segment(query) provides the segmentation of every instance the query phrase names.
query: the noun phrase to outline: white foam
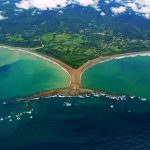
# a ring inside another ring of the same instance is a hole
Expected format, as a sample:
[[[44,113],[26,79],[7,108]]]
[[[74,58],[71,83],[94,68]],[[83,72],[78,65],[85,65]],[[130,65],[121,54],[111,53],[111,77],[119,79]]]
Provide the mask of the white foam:
[[[134,96],[129,97],[132,99],[133,99],[136,97]]]
[[[17,120],[20,120],[22,118],[18,117],[17,116]]]
[[[129,55],[114,57],[113,59],[119,59],[131,57],[144,56],[150,56],[150,51],[149,53],[147,53],[149,52],[145,53],[141,54],[143,53],[139,54],[141,53],[137,54],[139,53],[135,54]]]
[[[4,100],[3,105],[7,104]]]
[[[142,101],[146,101],[148,99],[144,98],[141,98]]]
[[[5,118],[0,118],[0,121],[3,121],[4,119]]]
[[[68,102],[64,102],[64,105],[68,107],[70,107],[72,104]]]
[[[114,106],[112,105],[109,107],[114,108]]]
[[[29,111],[25,113],[30,114],[33,113],[31,112],[33,111]]]
[[[85,97],[80,95],[79,98],[85,98]]]
[[[65,96],[60,95],[56,95],[61,98],[65,98]]]
[[[98,97],[99,97],[101,96],[97,94],[93,94],[93,96]]]
[[[33,98],[32,100],[39,100],[40,98],[38,96],[37,98]]]

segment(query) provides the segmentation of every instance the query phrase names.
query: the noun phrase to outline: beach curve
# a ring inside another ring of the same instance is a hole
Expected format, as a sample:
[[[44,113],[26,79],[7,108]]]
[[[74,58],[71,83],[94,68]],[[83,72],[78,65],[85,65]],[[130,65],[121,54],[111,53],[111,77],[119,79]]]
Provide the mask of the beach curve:
[[[72,95],[81,95],[83,94],[96,92],[96,93],[100,92],[101,94],[101,91],[95,91],[88,89],[84,89],[81,84],[81,81],[83,73],[89,68],[97,64],[101,63],[115,59],[119,59],[127,57],[145,56],[150,56],[150,51],[136,52],[132,52],[121,54],[117,54],[109,56],[101,56],[95,59],[91,60],[90,60],[85,63],[80,67],[76,69],[73,68],[61,61],[54,58],[40,53],[36,53],[36,50],[33,49],[33,50],[25,48],[19,48],[2,45],[0,45],[0,48],[6,48],[12,50],[16,50],[21,52],[28,53],[35,56],[45,60],[53,63],[60,67],[69,75],[70,81],[70,85],[65,89],[59,89],[47,91],[44,91],[40,93],[35,94],[33,97],[38,97],[42,96],[43,98],[44,94],[46,96],[58,94],[67,96]]]

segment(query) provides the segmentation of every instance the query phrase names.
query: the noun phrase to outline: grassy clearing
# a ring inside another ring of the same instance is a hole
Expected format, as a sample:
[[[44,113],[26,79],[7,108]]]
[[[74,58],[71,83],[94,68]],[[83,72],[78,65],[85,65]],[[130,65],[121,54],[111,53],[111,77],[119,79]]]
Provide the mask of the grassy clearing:
[[[43,35],[39,38],[41,39],[44,46],[44,47],[38,50],[39,51],[41,52],[59,59],[64,62],[75,68],[77,68],[90,59],[95,58],[97,55],[96,48],[91,46],[88,46],[88,41],[82,38],[83,37],[79,34],[67,34],[51,33],[47,33]]]

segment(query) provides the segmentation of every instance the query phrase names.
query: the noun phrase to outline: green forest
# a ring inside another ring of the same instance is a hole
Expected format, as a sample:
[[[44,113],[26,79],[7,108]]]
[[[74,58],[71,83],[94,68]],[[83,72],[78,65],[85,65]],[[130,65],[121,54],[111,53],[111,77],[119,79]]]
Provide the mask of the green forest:
[[[70,6],[62,11],[54,10],[48,10],[38,14],[33,15],[33,10],[23,11],[19,12],[19,15],[14,15],[15,7],[13,2],[9,7],[10,8],[0,6],[1,10],[7,15],[9,19],[1,20],[0,27],[0,44],[18,47],[30,48],[36,49],[37,52],[45,54],[58,59],[68,64],[73,68],[77,68],[87,61],[101,56],[124,53],[128,52],[145,51],[150,50],[150,20],[144,18],[133,13],[130,14],[126,13],[116,16],[112,16],[108,11],[107,6],[105,9],[108,15],[102,17],[94,8],[88,7],[76,6],[72,7]]]

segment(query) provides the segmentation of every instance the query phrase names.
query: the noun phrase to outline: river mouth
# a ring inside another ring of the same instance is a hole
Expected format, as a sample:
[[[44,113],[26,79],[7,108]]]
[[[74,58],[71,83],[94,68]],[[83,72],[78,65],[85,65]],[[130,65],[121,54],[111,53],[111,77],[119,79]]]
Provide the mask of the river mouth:
[[[70,83],[69,75],[59,66],[53,63],[37,57],[28,53],[19,51],[12,50],[5,48],[0,48],[0,95],[0,99],[18,97],[23,97],[31,95],[39,92],[53,89],[64,88],[68,87]]]
[[[150,88],[150,56],[137,56],[135,57],[128,57],[119,59],[115,59],[105,62],[97,64],[87,69],[83,74],[81,79],[81,83],[84,88],[92,89],[95,90],[99,90],[114,94],[134,96],[145,98],[149,99],[150,97],[150,92],[149,94]]]

